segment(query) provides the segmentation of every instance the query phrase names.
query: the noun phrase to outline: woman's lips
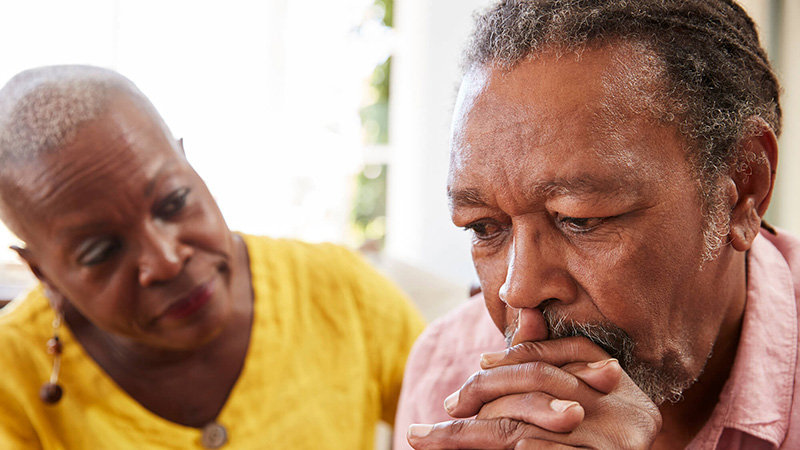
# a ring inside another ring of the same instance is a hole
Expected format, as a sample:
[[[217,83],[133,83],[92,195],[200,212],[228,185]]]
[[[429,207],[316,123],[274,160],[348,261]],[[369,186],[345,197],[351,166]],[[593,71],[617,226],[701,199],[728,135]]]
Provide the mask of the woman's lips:
[[[194,290],[187,296],[168,308],[164,314],[164,317],[172,319],[182,319],[196,312],[208,303],[213,293],[214,283],[214,279],[212,281],[205,283]]]

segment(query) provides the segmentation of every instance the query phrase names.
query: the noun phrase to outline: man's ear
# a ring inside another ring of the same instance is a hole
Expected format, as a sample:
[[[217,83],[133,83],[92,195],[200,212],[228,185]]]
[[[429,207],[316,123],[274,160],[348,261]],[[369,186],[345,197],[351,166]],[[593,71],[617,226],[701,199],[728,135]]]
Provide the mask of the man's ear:
[[[29,249],[12,245],[10,248],[18,254],[26,263],[36,278],[41,282],[45,289],[46,296],[48,297],[51,307],[56,311],[63,312],[66,300],[63,294],[56,288],[52,284],[43,272],[42,272],[33,255]]]
[[[730,233],[730,240],[732,245],[736,250],[744,252],[750,248],[754,239],[758,235],[763,217],[769,205],[774,186],[778,156],[778,150],[776,137],[773,131],[762,119],[758,118],[758,124],[751,136],[747,137],[741,141],[737,158],[731,169],[731,177],[736,187],[736,201],[731,212]]]

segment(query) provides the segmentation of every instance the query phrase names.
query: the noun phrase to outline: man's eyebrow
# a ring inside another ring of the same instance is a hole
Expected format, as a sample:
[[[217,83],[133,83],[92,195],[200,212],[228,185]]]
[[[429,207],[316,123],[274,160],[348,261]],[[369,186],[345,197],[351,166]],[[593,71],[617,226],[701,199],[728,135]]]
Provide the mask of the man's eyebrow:
[[[549,182],[535,184],[532,188],[532,192],[540,192],[549,197],[598,194],[603,195],[612,195],[630,192],[633,185],[630,181],[623,178],[603,178],[590,175],[583,175],[567,179],[559,179]]]
[[[546,182],[535,183],[527,189],[531,197],[543,197],[547,198],[567,196],[592,195],[610,196],[627,195],[637,191],[636,184],[622,178],[600,178],[589,174],[568,179],[562,179]],[[452,207],[487,207],[489,203],[481,190],[473,188],[464,188],[466,189],[448,190],[448,196]]]
[[[468,188],[466,189],[452,190],[448,189],[448,196],[452,207],[486,207],[488,204],[480,190]]]

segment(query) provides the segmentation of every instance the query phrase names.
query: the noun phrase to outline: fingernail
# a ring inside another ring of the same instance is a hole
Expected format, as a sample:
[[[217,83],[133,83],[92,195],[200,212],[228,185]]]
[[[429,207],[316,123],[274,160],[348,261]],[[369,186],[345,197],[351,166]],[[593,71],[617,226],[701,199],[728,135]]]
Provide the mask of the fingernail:
[[[579,403],[572,401],[568,401],[555,399],[551,401],[550,405],[551,409],[559,413],[563,413],[569,408],[576,405],[579,405]]]
[[[453,410],[456,406],[458,404],[459,396],[460,391],[456,391],[450,395],[445,399],[444,404],[445,409],[449,412]]]
[[[507,350],[502,351],[482,353],[481,357],[481,364],[485,366],[493,366],[504,358],[507,354]]]
[[[423,437],[427,436],[431,431],[434,425],[426,424],[413,424],[409,426],[408,433],[408,437]]]
[[[610,359],[593,362],[587,364],[588,367],[594,369],[599,369],[606,366],[608,364],[613,361],[617,361],[618,362],[616,358],[610,358]]]

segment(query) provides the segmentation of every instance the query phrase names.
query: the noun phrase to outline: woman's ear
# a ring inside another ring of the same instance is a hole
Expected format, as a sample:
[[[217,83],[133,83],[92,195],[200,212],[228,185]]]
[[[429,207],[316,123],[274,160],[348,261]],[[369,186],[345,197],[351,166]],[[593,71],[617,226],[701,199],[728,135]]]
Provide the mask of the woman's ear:
[[[18,254],[26,263],[36,278],[41,282],[44,287],[46,296],[47,296],[51,306],[56,311],[63,312],[66,300],[63,294],[56,288],[52,284],[45,274],[42,271],[36,261],[35,257],[29,249],[16,246],[9,247]]]
[[[731,168],[731,177],[736,187],[736,200],[731,213],[730,232],[730,242],[737,251],[748,251],[759,232],[762,219],[769,205],[774,186],[778,156],[778,150],[776,136],[770,127],[762,119],[756,118],[758,122],[753,134],[740,141],[737,159]]]

